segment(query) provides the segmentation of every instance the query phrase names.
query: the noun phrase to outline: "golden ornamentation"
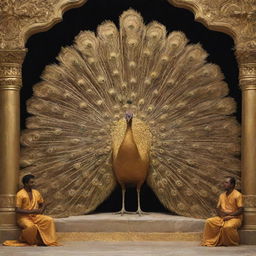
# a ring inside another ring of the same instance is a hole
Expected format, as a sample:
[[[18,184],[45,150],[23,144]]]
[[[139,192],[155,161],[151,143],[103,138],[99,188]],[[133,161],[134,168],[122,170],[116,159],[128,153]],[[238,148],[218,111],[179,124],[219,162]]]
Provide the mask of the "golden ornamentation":
[[[235,38],[236,42],[237,42],[243,46],[250,44],[255,40],[256,24],[256,2],[253,0],[217,0],[213,1],[209,0],[168,0],[171,4],[191,10],[195,15],[195,19],[199,21],[209,28],[213,30],[221,31],[230,35]]]
[[[62,242],[69,241],[200,241],[202,237],[202,232],[188,232],[184,233],[180,232],[170,233],[160,233],[156,232],[152,233],[148,232],[57,232],[58,241]]]
[[[21,66],[23,62],[26,52],[25,50],[10,50],[6,51],[0,50],[0,90],[6,89],[10,89],[19,90],[22,85],[21,74]]]
[[[0,197],[0,211],[1,213],[1,208],[14,208],[15,206],[15,197],[16,199],[15,195],[7,195],[1,194]]]
[[[77,7],[82,5],[86,0],[31,0],[20,0],[16,1],[10,0],[1,0],[0,3],[0,49],[11,49],[24,48],[25,43],[27,39],[31,35],[36,32],[47,30],[52,26],[61,20],[63,12],[68,9]]]
[[[256,195],[245,195],[243,196],[244,200],[244,206],[247,208],[256,208]]]

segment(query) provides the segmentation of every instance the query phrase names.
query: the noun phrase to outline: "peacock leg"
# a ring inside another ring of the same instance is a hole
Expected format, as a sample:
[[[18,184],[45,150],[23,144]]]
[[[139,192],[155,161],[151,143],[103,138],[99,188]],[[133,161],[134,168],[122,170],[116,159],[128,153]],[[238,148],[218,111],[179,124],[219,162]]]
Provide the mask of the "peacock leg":
[[[147,213],[142,211],[140,205],[140,187],[138,187],[137,190],[137,196],[138,208],[136,212],[136,214],[140,214],[138,215],[140,216],[144,214],[149,214]]]
[[[125,185],[121,185],[122,191],[122,209],[114,214],[121,214],[121,216],[125,213],[130,213],[126,211],[125,208],[125,194],[126,190]]]

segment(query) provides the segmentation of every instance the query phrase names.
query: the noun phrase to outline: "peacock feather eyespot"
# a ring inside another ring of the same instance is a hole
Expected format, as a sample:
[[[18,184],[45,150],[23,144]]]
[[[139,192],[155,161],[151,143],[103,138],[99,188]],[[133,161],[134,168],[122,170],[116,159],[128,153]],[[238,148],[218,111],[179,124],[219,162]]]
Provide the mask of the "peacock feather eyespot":
[[[99,100],[95,103],[99,106],[102,106],[103,102],[103,100]]]
[[[155,31],[154,31],[150,33],[149,32],[149,37],[153,39],[157,39],[159,34]]]
[[[85,102],[80,102],[79,104],[79,108],[82,109],[86,109],[88,106],[89,105]]]
[[[182,187],[183,186],[183,182],[180,180],[176,180],[175,183],[178,187]]]
[[[115,52],[111,52],[110,55],[110,60],[116,60],[118,56],[119,55]]]
[[[199,183],[199,179],[197,178],[192,178],[191,181],[193,184],[198,185]]]
[[[137,79],[134,77],[133,76],[130,80],[131,85],[132,84],[136,84],[137,83]]]
[[[53,132],[55,136],[56,134],[58,136],[62,134],[63,132],[64,131],[60,128],[56,128],[56,130],[55,128]]]
[[[168,63],[169,59],[169,57],[165,55],[163,56],[162,56],[160,60],[162,64],[164,64]]]
[[[120,74],[118,70],[116,69],[114,70],[113,70],[112,74],[114,77],[118,77]]]
[[[200,144],[196,143],[192,143],[192,147],[196,149],[200,148]]]
[[[113,88],[112,88],[108,90],[108,93],[111,95],[115,95],[116,94],[116,90]]]
[[[151,105],[151,107],[150,105],[147,109],[147,112],[152,112],[154,108],[155,107]],[[152,124],[153,126],[154,122],[153,119],[152,121],[151,119],[150,124]]]
[[[130,61],[129,63],[129,67],[133,69],[136,67],[136,62],[134,61]]]
[[[86,81],[84,79],[80,78],[79,80],[78,78],[77,84],[80,86],[86,86]]]
[[[172,87],[175,83],[175,80],[173,79],[169,79],[166,83],[166,84],[168,87]]]
[[[93,57],[89,57],[87,60],[90,65],[92,65],[96,63],[96,59]]]
[[[163,194],[164,194],[164,189],[163,188],[159,188],[158,191],[160,195]],[[159,186],[159,185],[158,184],[158,186]]]
[[[70,118],[71,114],[68,112],[64,112],[62,115],[64,119],[66,119]]]
[[[205,198],[209,196],[208,195],[207,191],[203,190],[200,190],[199,193],[201,196]]]
[[[133,48],[137,46],[138,45],[138,41],[135,39],[130,39],[130,41],[129,39],[127,43],[129,47]]]
[[[123,89],[127,88],[127,83],[123,82],[121,85],[121,86]]]
[[[79,169],[80,169],[82,165],[79,161],[78,163],[76,163],[73,165],[74,169],[78,170]]]
[[[101,84],[103,84],[105,82],[105,78],[102,76],[98,76],[97,81]]]
[[[139,100],[138,105],[140,105],[140,106],[145,104],[145,100],[143,98]]]
[[[191,189],[187,189],[185,192],[186,195],[190,197],[194,194],[192,190]]]
[[[173,196],[177,196],[178,192],[177,190],[173,189],[171,189],[171,195]]]
[[[188,130],[189,132],[193,132],[197,129],[194,127],[188,127],[187,131]]]
[[[181,203],[178,203],[178,208],[181,210],[185,210],[187,208],[185,204]]]
[[[149,57],[153,54],[151,52],[149,49],[145,49],[143,52],[144,56]]]
[[[56,152],[56,148],[54,147],[50,147],[46,149],[46,151],[48,154],[52,154],[52,153]]]
[[[145,79],[144,84],[148,86],[149,85],[151,85],[151,80],[149,79]]]
[[[83,45],[84,45],[85,48],[91,49],[93,45],[94,44],[90,41],[89,40],[85,40]]]
[[[171,42],[170,47],[173,49],[177,48],[179,43],[177,42],[173,42],[175,41]]]
[[[70,139],[69,143],[72,145],[76,145],[80,143],[81,141],[81,139],[79,138],[72,138],[74,139]]]
[[[66,91],[65,92],[63,95],[65,99],[69,99],[73,97],[72,96],[70,92]]]
[[[72,197],[76,194],[76,190],[75,189],[71,189],[68,191],[68,195],[71,197]]]
[[[159,74],[156,72],[151,72],[150,76],[152,79],[156,79],[157,78]]]

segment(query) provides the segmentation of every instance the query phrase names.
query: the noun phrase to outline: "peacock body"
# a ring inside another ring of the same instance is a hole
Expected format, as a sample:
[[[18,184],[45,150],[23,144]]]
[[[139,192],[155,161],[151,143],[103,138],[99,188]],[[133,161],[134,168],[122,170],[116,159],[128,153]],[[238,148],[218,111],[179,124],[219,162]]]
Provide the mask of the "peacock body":
[[[97,35],[90,31],[81,32],[76,38],[73,46],[63,48],[58,56],[59,64],[47,66],[42,76],[42,81],[34,86],[34,95],[27,103],[28,112],[33,115],[27,119],[27,128],[23,133],[21,139],[23,145],[21,163],[22,167],[21,176],[30,172],[36,175],[39,188],[50,205],[48,214],[59,216],[77,215],[91,212],[108,197],[118,183],[123,187],[132,183],[139,189],[145,180],[166,208],[183,216],[204,217],[211,215],[216,204],[217,195],[222,188],[221,183],[224,176],[234,176],[239,180],[239,126],[232,115],[235,110],[234,100],[227,96],[229,90],[217,65],[206,63],[207,53],[198,45],[187,45],[188,41],[182,32],[173,32],[168,35],[164,26],[155,21],[145,26],[141,16],[135,11],[130,9],[120,16],[120,31],[110,20],[98,26]],[[132,122],[124,120],[128,110],[133,113]]]

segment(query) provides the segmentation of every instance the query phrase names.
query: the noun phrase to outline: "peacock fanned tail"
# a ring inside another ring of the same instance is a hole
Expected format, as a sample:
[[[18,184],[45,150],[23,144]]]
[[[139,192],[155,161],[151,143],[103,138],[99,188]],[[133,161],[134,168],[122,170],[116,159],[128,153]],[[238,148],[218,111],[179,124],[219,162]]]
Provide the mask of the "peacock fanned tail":
[[[223,177],[233,175],[240,183],[239,160],[239,126],[232,114],[235,110],[235,101],[228,96],[228,88],[219,67],[213,64],[206,63],[207,54],[199,44],[191,45],[183,33],[175,31],[167,35],[166,28],[161,24],[155,21],[145,26],[142,17],[136,11],[129,9],[120,16],[120,30],[109,20],[98,26],[97,35],[90,31],[81,32],[75,39],[74,45],[62,49],[58,57],[59,64],[47,66],[42,76],[42,81],[33,87],[33,96],[27,103],[27,110],[31,115],[26,122],[27,129],[23,133],[21,139],[23,145],[21,163],[21,176],[30,172],[36,175],[38,187],[49,204],[48,214],[59,216],[77,215],[91,212],[108,197],[117,184],[112,169],[112,161],[121,143],[125,130],[124,114],[128,108],[134,113],[133,134],[142,157],[150,151],[150,169],[146,181],[166,208],[182,216],[207,217],[213,213],[218,195],[221,191]]]

